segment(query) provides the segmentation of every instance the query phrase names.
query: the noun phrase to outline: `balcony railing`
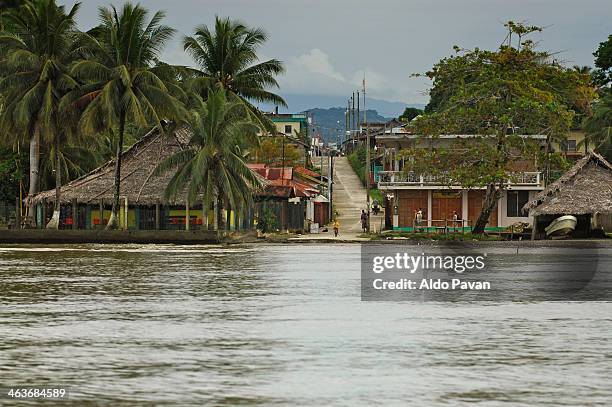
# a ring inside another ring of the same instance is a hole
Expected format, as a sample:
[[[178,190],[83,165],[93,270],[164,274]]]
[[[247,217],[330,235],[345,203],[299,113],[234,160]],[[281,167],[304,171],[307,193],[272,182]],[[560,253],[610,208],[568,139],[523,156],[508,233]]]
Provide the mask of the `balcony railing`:
[[[412,186],[460,186],[454,182],[444,175],[420,174],[412,172],[390,171],[382,171],[378,173],[379,180],[378,184],[379,188],[391,187]],[[542,186],[542,179],[541,172],[518,172],[511,175],[507,185],[522,186]]]

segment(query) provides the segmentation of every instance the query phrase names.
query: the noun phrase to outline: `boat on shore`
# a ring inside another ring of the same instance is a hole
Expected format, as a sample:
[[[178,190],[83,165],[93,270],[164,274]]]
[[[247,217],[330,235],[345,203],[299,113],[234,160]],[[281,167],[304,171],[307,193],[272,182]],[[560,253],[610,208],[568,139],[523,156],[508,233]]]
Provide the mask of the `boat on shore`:
[[[546,235],[550,237],[566,236],[570,234],[575,230],[577,223],[577,217],[570,215],[566,215],[555,219],[551,222],[549,226],[545,228]]]

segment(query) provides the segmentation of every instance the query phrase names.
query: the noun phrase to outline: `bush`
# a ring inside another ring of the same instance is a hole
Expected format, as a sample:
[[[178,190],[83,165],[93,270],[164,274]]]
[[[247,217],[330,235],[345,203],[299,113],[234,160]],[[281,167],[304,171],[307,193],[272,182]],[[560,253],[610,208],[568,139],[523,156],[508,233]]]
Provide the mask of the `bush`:
[[[359,146],[348,156],[348,160],[351,166],[361,181],[362,185],[366,186],[365,170],[366,164],[366,150],[364,146]],[[377,190],[376,185],[371,185],[370,195],[372,203],[376,199],[382,205],[384,201],[384,197],[381,191]]]
[[[364,186],[366,183],[365,176],[366,154],[366,150],[364,146],[358,146],[348,157],[348,161],[355,172],[358,176]]]
[[[274,213],[270,208],[264,208],[261,215],[258,220],[257,229],[264,233],[268,233],[274,231],[276,224]]]

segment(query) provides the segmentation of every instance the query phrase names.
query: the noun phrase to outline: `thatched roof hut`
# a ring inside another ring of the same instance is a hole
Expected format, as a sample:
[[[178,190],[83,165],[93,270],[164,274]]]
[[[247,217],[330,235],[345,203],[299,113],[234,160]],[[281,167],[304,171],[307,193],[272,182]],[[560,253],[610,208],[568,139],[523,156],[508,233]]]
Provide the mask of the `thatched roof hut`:
[[[531,201],[526,204],[524,209],[529,211],[530,216],[551,215],[562,215],[569,214],[573,215],[612,214],[612,165],[601,156],[593,152],[578,161],[570,170],[540,193]]]
[[[158,165],[164,159],[186,147],[191,137],[190,131],[184,127],[171,132],[161,132],[156,129],[152,130],[144,137],[123,153],[121,175],[121,198],[127,198],[130,205],[136,205],[151,206],[157,203],[181,205],[185,204],[184,196],[180,195],[175,202],[167,202],[163,199],[164,191],[174,172],[169,171],[160,176],[152,175]],[[76,198],[79,203],[97,205],[102,199],[107,203],[111,203],[114,196],[114,174],[115,160],[112,160],[82,177],[62,186],[61,201],[67,204]],[[51,202],[55,201],[55,189],[39,193],[34,198],[34,203],[38,203],[44,200]]]

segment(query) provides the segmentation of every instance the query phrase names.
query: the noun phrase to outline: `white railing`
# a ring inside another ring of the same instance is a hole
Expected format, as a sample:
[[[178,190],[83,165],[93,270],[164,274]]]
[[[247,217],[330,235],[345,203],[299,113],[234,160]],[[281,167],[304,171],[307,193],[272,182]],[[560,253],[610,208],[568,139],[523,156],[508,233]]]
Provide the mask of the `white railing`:
[[[518,172],[513,174],[510,178],[508,182],[511,185],[522,185],[533,186],[531,185],[539,186],[542,181],[541,172]]]
[[[389,187],[410,186],[440,186],[457,185],[443,175],[438,176],[430,174],[418,174],[413,172],[391,171],[382,171],[377,174],[379,178],[378,183],[379,188]],[[541,186],[542,181],[541,172],[518,172],[511,175],[507,185],[528,186]]]

